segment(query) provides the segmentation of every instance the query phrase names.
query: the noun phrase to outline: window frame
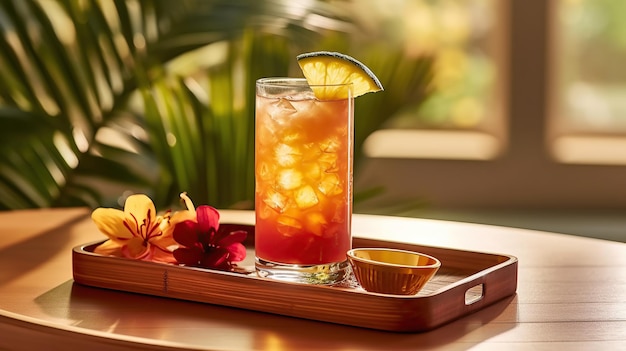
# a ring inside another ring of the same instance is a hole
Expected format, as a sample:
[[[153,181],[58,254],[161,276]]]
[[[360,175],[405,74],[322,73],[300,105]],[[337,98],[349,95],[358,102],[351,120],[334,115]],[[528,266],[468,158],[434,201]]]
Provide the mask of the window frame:
[[[550,17],[554,15],[554,1],[534,0],[516,1],[508,0],[506,8],[506,16],[510,19],[507,25],[509,41],[508,69],[510,79],[508,85],[508,145],[500,156],[489,161],[479,160],[425,159],[368,158],[355,182],[356,190],[377,187],[385,189],[382,195],[357,206],[357,211],[403,203],[419,199],[431,208],[461,209],[466,208],[559,209],[626,209],[626,167],[617,165],[602,165],[558,162],[552,153],[548,119],[554,108],[550,103],[552,91],[550,73],[554,52],[550,51],[551,29]]]

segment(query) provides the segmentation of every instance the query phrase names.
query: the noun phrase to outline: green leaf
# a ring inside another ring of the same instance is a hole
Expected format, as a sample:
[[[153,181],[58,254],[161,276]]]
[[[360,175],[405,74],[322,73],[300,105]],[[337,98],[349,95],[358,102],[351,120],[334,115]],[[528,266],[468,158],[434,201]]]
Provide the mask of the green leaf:
[[[256,79],[267,76],[301,76],[295,58],[298,53],[334,47],[363,60],[372,68],[390,91],[360,98],[356,105],[356,156],[366,136],[386,123],[393,114],[427,94],[429,67],[426,61],[404,58],[399,50],[364,46],[353,47],[347,31],[355,28],[343,14],[346,10],[337,3],[315,0],[305,3],[279,0],[256,1],[240,0],[59,0],[55,1],[7,0],[0,3],[0,124],[0,208],[64,206],[98,206],[122,195],[110,193],[111,184],[130,191],[144,191],[153,195],[156,206],[163,207],[178,202],[179,193],[186,190],[196,203],[224,207],[252,208],[254,195],[254,111]]]

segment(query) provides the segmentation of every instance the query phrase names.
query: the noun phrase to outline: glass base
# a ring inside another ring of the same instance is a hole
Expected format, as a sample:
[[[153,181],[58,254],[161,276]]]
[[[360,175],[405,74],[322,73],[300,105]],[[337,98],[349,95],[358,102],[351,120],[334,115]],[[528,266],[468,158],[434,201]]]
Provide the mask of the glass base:
[[[255,264],[257,274],[261,277],[291,282],[321,285],[330,285],[342,282],[350,273],[349,265],[348,261],[338,262],[319,265],[306,265],[284,264],[267,261],[260,258],[256,257]]]

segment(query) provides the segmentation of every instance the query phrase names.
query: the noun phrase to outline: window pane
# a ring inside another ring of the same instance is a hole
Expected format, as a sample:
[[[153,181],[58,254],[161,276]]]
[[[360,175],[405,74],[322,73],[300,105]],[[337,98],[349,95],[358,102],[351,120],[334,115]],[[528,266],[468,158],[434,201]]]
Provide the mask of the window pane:
[[[434,55],[434,70],[433,93],[417,108],[404,110],[387,126],[389,130],[378,131],[367,141],[366,150],[371,157],[490,159],[496,157],[502,150],[506,142],[506,122],[505,113],[507,93],[506,41],[508,33],[506,29],[506,2],[499,0],[406,0],[402,11],[395,11],[392,23],[402,23],[397,27],[406,42],[407,51],[412,53]],[[469,133],[461,135],[465,130]]]
[[[552,67],[555,73],[553,98],[556,105],[553,110],[554,126],[558,134],[567,133],[626,133],[626,30],[626,0],[559,0],[552,17],[555,22],[553,40]]]
[[[626,0],[560,0],[555,2],[551,12],[552,34],[550,63],[551,83],[549,102],[549,140],[552,153],[558,161],[568,163],[626,165],[626,98],[626,20]]]
[[[434,54],[436,59],[435,64],[434,93],[417,112],[419,119],[408,117],[397,125],[425,128],[472,128],[487,129],[491,119],[501,117],[494,114],[493,103],[502,96],[496,96],[498,75],[503,72],[498,62],[502,46],[498,41],[497,33],[502,31],[501,23],[497,23],[503,13],[498,11],[498,0],[448,0],[424,1],[412,1],[412,6],[404,13],[397,13],[406,23],[407,38],[411,41],[407,44],[417,51],[424,51]]]

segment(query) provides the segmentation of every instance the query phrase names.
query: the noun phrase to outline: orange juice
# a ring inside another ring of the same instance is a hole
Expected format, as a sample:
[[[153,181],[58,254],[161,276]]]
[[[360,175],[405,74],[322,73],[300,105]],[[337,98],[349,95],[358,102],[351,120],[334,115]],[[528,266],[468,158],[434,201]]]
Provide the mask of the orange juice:
[[[255,164],[255,203],[256,215],[255,246],[257,259],[278,264],[301,265],[322,265],[346,261],[346,253],[351,247],[352,181],[353,98],[330,101],[321,101],[315,98],[303,79],[291,79],[299,87],[280,93],[257,89],[256,109]]]

